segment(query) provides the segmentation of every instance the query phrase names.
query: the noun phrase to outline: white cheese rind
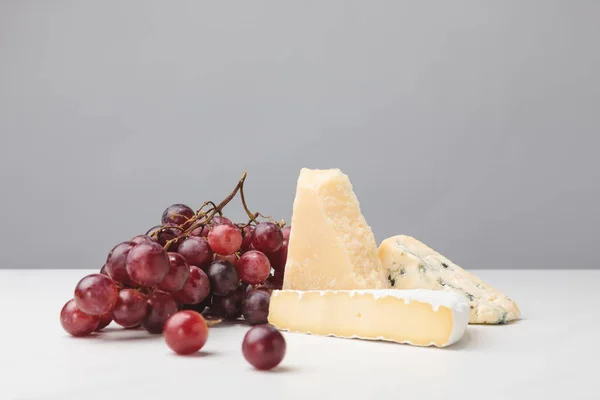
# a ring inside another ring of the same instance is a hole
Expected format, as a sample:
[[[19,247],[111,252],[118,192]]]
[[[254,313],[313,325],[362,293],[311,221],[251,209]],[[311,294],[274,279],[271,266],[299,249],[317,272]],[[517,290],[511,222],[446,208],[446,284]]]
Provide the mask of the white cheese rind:
[[[520,311],[515,302],[471,273],[466,271],[439,253],[412,237],[403,235],[399,235],[384,240],[379,247],[379,256],[387,273],[389,283],[393,288],[405,290],[410,289],[425,289],[457,293],[465,298],[469,302],[470,308],[470,323],[477,324],[503,324],[520,318]]]
[[[376,301],[388,297],[402,300],[406,304],[417,302],[430,305],[433,312],[438,312],[442,306],[450,310],[452,317],[452,329],[447,341],[443,343],[437,343],[433,341],[423,344],[418,344],[408,340],[395,340],[388,337],[380,336],[367,337],[354,334],[347,335],[336,332],[331,332],[321,335],[352,339],[376,340],[387,341],[418,346],[426,346],[447,347],[459,341],[464,335],[469,319],[469,305],[463,297],[455,293],[433,291],[429,290],[404,290],[388,289],[378,290],[311,290],[307,291],[287,290],[279,290],[273,291],[271,302],[276,303],[279,296],[283,294],[294,294],[297,301],[302,301],[303,297],[314,294],[321,296],[345,296],[349,297],[369,295]],[[279,325],[270,318],[269,322],[281,330],[290,330],[289,328]],[[314,334],[310,329],[304,329],[303,333]]]

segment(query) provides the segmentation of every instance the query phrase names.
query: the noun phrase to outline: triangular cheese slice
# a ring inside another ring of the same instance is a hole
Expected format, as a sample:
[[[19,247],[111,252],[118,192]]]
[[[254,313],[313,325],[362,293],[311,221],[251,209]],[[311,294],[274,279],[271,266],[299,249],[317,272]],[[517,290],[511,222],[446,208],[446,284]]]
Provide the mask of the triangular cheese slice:
[[[374,236],[361,212],[358,200],[348,177],[338,169],[314,170],[303,168],[299,176],[291,223],[293,228],[289,239],[288,254],[283,285],[283,289],[298,290],[320,290],[335,289],[342,290],[387,288],[389,285],[377,253],[377,248]]]
[[[466,271],[436,251],[413,237],[402,235],[398,235],[384,240],[379,247],[379,256],[392,287],[398,289],[423,289],[438,290],[457,293],[463,296],[468,300],[470,307],[470,317],[469,322],[473,324],[503,324],[519,318],[521,314],[515,302],[471,273]]]

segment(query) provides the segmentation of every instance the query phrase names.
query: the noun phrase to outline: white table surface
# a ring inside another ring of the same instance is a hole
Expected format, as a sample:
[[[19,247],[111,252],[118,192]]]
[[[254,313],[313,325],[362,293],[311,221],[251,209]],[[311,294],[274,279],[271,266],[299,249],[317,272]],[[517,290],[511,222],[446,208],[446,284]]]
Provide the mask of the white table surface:
[[[227,399],[322,399],[435,399],[439,398],[484,399],[541,399],[545,398],[600,399],[600,378],[597,367],[600,360],[600,291],[598,287],[600,271],[472,271],[516,300],[524,316],[518,323],[502,326],[470,326],[460,342],[446,349],[422,348],[396,344],[285,333],[288,354],[278,368],[270,372],[254,371],[241,354],[241,340],[248,326],[224,326],[211,328],[207,345],[195,356],[176,356],[168,349],[160,335],[151,335],[142,330],[125,331],[112,324],[105,332],[92,338],[72,338],[63,331],[59,322],[59,310],[72,295],[75,283],[89,272],[82,270],[0,270],[0,306],[3,314],[0,347],[0,399],[61,399],[205,399],[209,397]]]

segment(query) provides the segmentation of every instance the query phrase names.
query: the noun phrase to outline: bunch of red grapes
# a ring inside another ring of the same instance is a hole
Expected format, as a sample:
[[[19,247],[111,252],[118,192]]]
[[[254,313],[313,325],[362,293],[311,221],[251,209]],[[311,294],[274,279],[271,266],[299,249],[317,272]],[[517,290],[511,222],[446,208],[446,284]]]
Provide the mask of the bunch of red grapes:
[[[285,343],[280,333],[267,325],[267,321],[271,291],[282,287],[290,228],[274,221],[259,222],[257,218],[260,214],[249,214],[250,222],[237,225],[221,214],[221,208],[234,196],[235,192],[217,207],[211,201],[196,212],[184,204],[172,204],[162,214],[161,225],[151,228],[147,233],[118,244],[109,253],[105,264],[99,273],[86,276],[76,285],[73,299],[67,302],[61,311],[61,323],[64,329],[73,336],[85,336],[104,328],[112,322],[129,329],[141,327],[153,334],[164,333],[168,345],[177,353],[186,354],[197,351],[205,344],[208,333],[206,320],[216,323],[220,320],[237,320],[241,317],[251,325],[261,325],[245,336],[268,342],[268,346],[254,346],[244,343],[244,354],[249,362],[258,368],[269,360],[275,360],[262,369],[269,369],[280,361],[285,351]],[[276,348],[277,354],[253,354],[251,349]],[[195,335],[180,336],[186,329]],[[213,205],[208,211],[202,211],[206,205]]]

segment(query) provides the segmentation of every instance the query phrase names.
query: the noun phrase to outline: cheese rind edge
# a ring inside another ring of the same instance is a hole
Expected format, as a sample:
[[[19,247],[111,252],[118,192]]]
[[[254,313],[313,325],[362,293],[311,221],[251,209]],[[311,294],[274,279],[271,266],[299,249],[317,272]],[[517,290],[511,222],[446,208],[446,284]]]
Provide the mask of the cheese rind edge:
[[[278,329],[286,331],[354,339],[379,340],[419,346],[447,347],[459,341],[464,335],[469,320],[469,306],[464,298],[454,293],[439,292],[427,290],[389,290],[311,290],[307,291],[285,290],[273,290],[269,313],[269,322]],[[418,320],[420,324],[412,324],[413,320]]]

